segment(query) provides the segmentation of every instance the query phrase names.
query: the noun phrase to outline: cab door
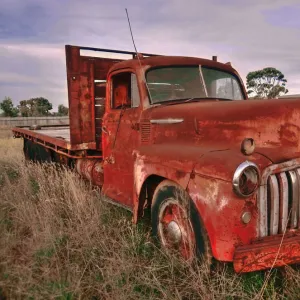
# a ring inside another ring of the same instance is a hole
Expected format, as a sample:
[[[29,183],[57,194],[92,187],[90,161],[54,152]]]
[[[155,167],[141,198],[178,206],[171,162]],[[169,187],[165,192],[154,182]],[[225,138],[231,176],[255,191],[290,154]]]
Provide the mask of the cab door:
[[[139,124],[141,113],[140,96],[137,83],[136,74],[127,70],[110,75],[108,80],[107,103],[107,111],[104,117],[102,131],[104,166],[104,180],[103,191],[107,196],[125,206],[132,208],[133,204],[132,198],[133,194],[134,178],[134,163],[133,152],[139,145],[140,136],[139,135]]]

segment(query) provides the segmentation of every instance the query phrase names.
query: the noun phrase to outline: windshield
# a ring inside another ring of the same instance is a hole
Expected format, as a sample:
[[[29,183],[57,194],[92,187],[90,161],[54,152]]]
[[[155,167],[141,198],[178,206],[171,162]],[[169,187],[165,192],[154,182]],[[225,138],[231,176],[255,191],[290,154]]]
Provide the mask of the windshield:
[[[175,66],[173,67],[164,67],[151,69],[146,73],[146,78],[152,104],[180,100],[187,100],[187,101],[211,98],[234,100],[243,100],[244,98],[237,78],[232,74],[222,71],[199,66]]]

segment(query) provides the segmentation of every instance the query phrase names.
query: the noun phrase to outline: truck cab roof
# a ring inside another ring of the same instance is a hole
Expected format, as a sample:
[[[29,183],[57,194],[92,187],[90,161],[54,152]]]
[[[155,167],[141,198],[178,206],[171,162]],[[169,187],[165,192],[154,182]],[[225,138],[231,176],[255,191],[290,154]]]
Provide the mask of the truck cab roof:
[[[212,60],[202,58],[179,56],[162,56],[158,55],[156,56],[147,57],[139,56],[142,58],[138,59],[137,57],[132,59],[122,61],[115,64],[110,68],[109,73],[122,69],[129,68],[135,69],[135,70],[140,68],[140,66],[152,68],[167,66],[171,66],[196,65],[200,65],[212,68],[223,70],[228,72],[233,73],[238,76],[238,72],[233,68],[230,63],[222,63]]]

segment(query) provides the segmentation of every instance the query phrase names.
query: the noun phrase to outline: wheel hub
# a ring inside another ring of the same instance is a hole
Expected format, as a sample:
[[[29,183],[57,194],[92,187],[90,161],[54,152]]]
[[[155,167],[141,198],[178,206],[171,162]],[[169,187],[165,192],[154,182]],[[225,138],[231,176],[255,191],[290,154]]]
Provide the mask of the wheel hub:
[[[172,243],[177,244],[181,242],[182,236],[182,235],[180,227],[177,222],[176,222],[172,220],[167,226],[167,234],[169,238]]]
[[[180,254],[186,259],[192,258],[194,254],[195,244],[195,239],[193,229],[188,217],[187,213],[184,207],[179,204],[179,202],[171,198],[165,200],[160,207],[159,215],[158,232],[162,244],[167,248],[174,250]]]

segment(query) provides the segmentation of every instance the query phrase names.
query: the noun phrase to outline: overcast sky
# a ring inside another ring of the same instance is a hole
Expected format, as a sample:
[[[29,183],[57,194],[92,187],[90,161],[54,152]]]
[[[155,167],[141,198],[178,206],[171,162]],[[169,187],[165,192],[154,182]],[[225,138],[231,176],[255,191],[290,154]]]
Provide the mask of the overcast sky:
[[[60,104],[67,105],[67,95],[65,69],[64,44],[68,44],[115,49],[133,50],[124,7],[128,8],[138,50],[144,52],[174,55],[193,56],[209,58],[216,54],[221,62],[231,61],[233,66],[238,70],[244,79],[248,72],[267,67],[275,67],[282,71],[288,80],[288,88],[291,94],[300,92],[300,0],[151,0],[81,0],[0,0],[0,101],[6,96],[10,96],[15,104],[24,99],[41,96],[47,98],[56,106]]]

